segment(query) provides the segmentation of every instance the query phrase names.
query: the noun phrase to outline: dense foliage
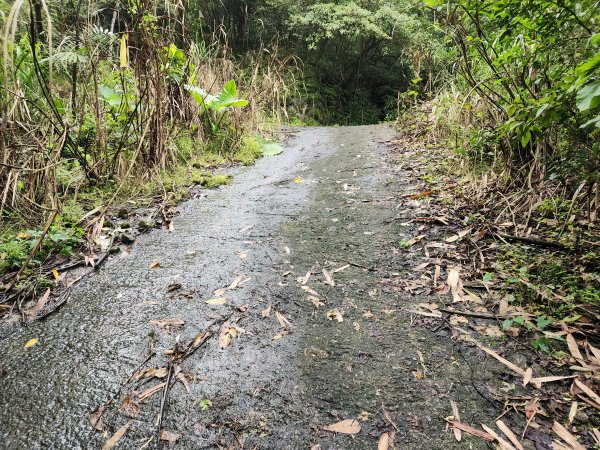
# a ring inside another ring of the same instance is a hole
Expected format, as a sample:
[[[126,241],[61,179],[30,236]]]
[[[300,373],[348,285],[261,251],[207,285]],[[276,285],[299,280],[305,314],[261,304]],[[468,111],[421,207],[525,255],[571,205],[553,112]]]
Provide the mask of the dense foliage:
[[[112,3],[101,0],[87,4],[70,0],[19,0],[9,3],[0,0],[0,25],[2,40],[0,68],[0,283],[12,288],[24,269],[43,271],[44,265],[75,251],[94,256],[101,248],[96,240],[104,225],[105,212],[110,203],[159,195],[165,204],[179,198],[185,187],[194,184],[213,186],[230,182],[228,176],[210,174],[212,165],[235,161],[248,165],[261,155],[261,143],[255,135],[261,122],[278,118],[279,106],[290,87],[282,84],[277,95],[265,86],[273,88],[285,80],[288,59],[279,60],[277,54],[251,55],[243,66],[232,58],[227,47],[215,39],[191,40],[184,4],[143,0]]]
[[[430,92],[445,78],[448,51],[440,38],[441,34],[431,27],[431,14],[421,4],[403,0],[352,1],[320,2],[309,0],[293,2],[286,0],[224,1],[199,0],[197,7],[203,14],[196,33],[206,35],[215,34],[215,26],[228,36],[230,44],[237,54],[260,47],[262,42],[277,42],[283,52],[297,56],[303,63],[304,90],[288,106],[288,114],[302,120],[323,123],[356,124],[372,123],[396,118],[398,96],[408,92],[414,96],[419,91]]]
[[[461,0],[450,2],[429,2],[441,27],[448,35],[448,43],[458,49],[461,79],[457,81],[462,111],[459,116],[469,115],[470,128],[463,129],[461,146],[476,160],[490,162],[497,156],[514,172],[531,179],[532,173],[544,178],[587,184],[590,191],[598,177],[600,165],[600,149],[598,145],[598,128],[600,124],[600,82],[598,78],[600,65],[600,37],[597,33],[600,7],[597,1],[488,0],[484,1]],[[458,129],[458,124],[449,122],[448,127]]]

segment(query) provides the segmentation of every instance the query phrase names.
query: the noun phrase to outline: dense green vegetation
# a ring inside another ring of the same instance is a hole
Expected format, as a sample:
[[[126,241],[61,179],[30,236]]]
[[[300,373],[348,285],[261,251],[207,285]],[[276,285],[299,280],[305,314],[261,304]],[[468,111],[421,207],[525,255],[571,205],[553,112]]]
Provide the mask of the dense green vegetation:
[[[194,33],[199,36],[208,36],[222,31],[235,54],[241,55],[248,51],[259,50],[265,42],[275,43],[281,52],[298,58],[302,71],[303,88],[286,104],[287,117],[310,123],[335,124],[366,124],[396,119],[398,98],[431,92],[445,80],[451,51],[443,42],[441,32],[432,26],[433,14],[420,3],[407,0],[396,0],[319,2],[313,0],[289,1],[285,0],[227,1],[199,0],[194,7],[195,14],[203,14]]]
[[[594,1],[461,1],[455,2],[429,2],[440,26],[448,35],[448,43],[456,49],[460,76],[452,82],[452,94],[439,97],[437,104],[439,121],[436,126],[454,135],[460,149],[469,153],[472,160],[484,163],[503,162],[515,174],[532,179],[560,179],[563,183],[585,184],[584,188],[591,191],[599,173],[600,153],[598,142],[600,87],[598,76],[600,65],[600,37],[598,33],[599,5]]]
[[[21,270],[34,281],[27,293],[44,288],[49,266],[77,251],[89,256],[92,263],[99,250],[98,235],[116,225],[106,219],[107,207],[131,201],[138,205],[159,201],[162,209],[183,197],[188,187],[194,184],[210,188],[229,183],[232,177],[213,172],[217,166],[232,163],[250,164],[261,156],[265,141],[256,134],[279,116],[279,104],[290,88],[283,84],[276,95],[266,88],[283,82],[287,61],[247,51],[247,61],[236,61],[225,44],[216,39],[192,40],[186,21],[187,13],[183,5],[141,0],[112,4],[101,1],[88,4],[66,1],[0,2],[0,23],[2,31],[2,51],[0,55],[0,195],[2,218],[0,233],[0,280],[7,288],[18,284]]]

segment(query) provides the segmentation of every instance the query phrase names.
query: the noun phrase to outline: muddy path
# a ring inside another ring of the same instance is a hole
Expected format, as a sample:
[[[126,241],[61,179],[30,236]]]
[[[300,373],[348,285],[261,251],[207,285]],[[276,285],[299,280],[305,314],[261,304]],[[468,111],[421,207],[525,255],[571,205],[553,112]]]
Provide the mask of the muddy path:
[[[140,237],[129,254],[116,257],[77,285],[62,310],[0,342],[0,448],[98,449],[125,423],[129,427],[115,448],[224,448],[305,449],[319,444],[322,449],[376,448],[382,432],[394,436],[394,448],[413,449],[488,448],[484,442],[465,435],[458,444],[442,419],[451,414],[450,398],[456,401],[466,422],[490,422],[497,414],[488,392],[500,383],[498,367],[475,349],[457,344],[446,331],[414,326],[409,306],[429,299],[410,296],[392,282],[415,266],[398,247],[398,241],[416,235],[418,225],[404,225],[398,219],[398,199],[409,190],[402,170],[389,167],[384,160],[393,131],[388,126],[289,129],[290,138],[282,156],[265,158],[238,173],[232,185],[181,205],[173,232],[157,230]],[[209,329],[215,335],[180,364],[181,378],[172,385],[165,400],[160,390],[140,400],[140,394],[164,381],[159,377],[133,382],[128,378],[138,369],[169,367],[169,356],[163,352]],[[352,436],[324,431],[322,427],[346,419],[357,419],[362,431]],[[162,428],[178,438],[175,444],[159,440],[156,418],[163,404]],[[88,415],[102,404],[104,432],[93,430]],[[206,299],[226,298],[226,304],[206,304]],[[39,344],[24,350],[24,343],[35,337]],[[235,329],[225,337],[223,323]],[[170,324],[164,319],[181,319]]]

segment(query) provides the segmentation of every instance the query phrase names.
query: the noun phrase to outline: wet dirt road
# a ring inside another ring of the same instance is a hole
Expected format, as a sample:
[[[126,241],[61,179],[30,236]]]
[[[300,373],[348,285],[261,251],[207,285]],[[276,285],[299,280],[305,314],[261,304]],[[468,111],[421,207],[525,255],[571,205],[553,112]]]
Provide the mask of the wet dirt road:
[[[458,401],[464,421],[489,422],[496,414],[477,386],[495,384],[497,367],[473,351],[456,345],[444,330],[434,333],[411,324],[410,304],[425,300],[412,297],[382,281],[398,278],[413,267],[397,244],[417,231],[396,221],[398,200],[403,193],[403,171],[387,167],[384,157],[394,133],[389,126],[364,127],[294,129],[283,154],[261,160],[237,174],[232,185],[181,205],[174,231],[156,230],[137,239],[129,256],[112,258],[98,273],[86,277],[74,289],[68,302],[60,311],[0,342],[0,449],[99,449],[116,430],[130,424],[115,448],[159,448],[172,445],[159,439],[156,419],[163,403],[162,428],[180,437],[174,447],[185,449],[223,448],[306,449],[319,444],[321,449],[374,449],[383,432],[395,435],[394,449],[488,448],[480,441],[466,436],[457,444],[442,418],[451,415],[450,398]],[[135,369],[168,367],[169,357],[163,352],[209,328],[215,335],[179,365],[185,382],[175,381],[164,403],[161,390],[140,400],[141,393],[165,381],[160,378],[127,381]],[[362,429],[357,435],[347,435],[323,431],[322,427],[346,419],[357,419]],[[102,404],[104,432],[93,430],[88,415]],[[227,347],[221,349],[220,325],[226,320],[235,330]],[[150,321],[181,318],[185,325],[166,327]],[[227,304],[210,305],[204,301],[217,297],[227,297]],[[233,289],[213,293],[237,280],[246,280]],[[40,342],[27,350],[22,345],[33,337]],[[328,281],[323,269],[334,278]]]

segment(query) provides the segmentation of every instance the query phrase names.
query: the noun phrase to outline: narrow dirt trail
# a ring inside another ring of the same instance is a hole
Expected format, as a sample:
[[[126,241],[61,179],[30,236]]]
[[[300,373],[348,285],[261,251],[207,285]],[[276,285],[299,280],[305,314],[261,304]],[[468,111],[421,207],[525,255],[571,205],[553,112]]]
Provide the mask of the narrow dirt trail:
[[[159,229],[139,238],[128,256],[111,259],[99,273],[86,277],[74,290],[67,304],[58,312],[0,342],[0,448],[98,449],[120,426],[132,421],[116,448],[155,448],[169,445],[158,441],[156,421],[162,395],[158,392],[142,401],[132,391],[142,392],[162,382],[157,378],[140,385],[127,380],[138,367],[165,367],[170,359],[163,352],[211,327],[215,335],[180,365],[189,390],[179,381],[169,391],[161,427],[180,436],[175,449],[227,448],[304,449],[319,444],[321,449],[375,449],[382,432],[395,432],[395,449],[488,448],[483,442],[464,435],[461,444],[445,428],[444,417],[451,415],[450,398],[458,402],[465,422],[490,422],[497,412],[476,386],[497,384],[498,367],[472,350],[455,345],[446,331],[433,332],[411,325],[410,304],[429,300],[410,297],[390,282],[415,266],[397,249],[398,241],[418,233],[396,220],[398,198],[408,191],[402,172],[385,164],[386,143],[393,137],[393,130],[386,126],[296,129],[282,156],[261,159],[254,167],[242,169],[230,186],[182,205],[172,233]],[[323,431],[322,427],[345,419],[358,419],[362,430],[353,436]],[[237,328],[229,346],[220,349],[219,324],[226,320]],[[105,434],[92,429],[88,414],[104,403]],[[149,321],[180,318],[186,325],[169,329]],[[250,277],[248,281],[215,296],[214,291]],[[204,302],[215,297],[227,297],[227,304],[211,305]],[[36,346],[24,350],[23,344],[33,337],[40,339]],[[335,286],[328,284],[323,269],[332,274]],[[312,273],[304,285],[296,279]]]

